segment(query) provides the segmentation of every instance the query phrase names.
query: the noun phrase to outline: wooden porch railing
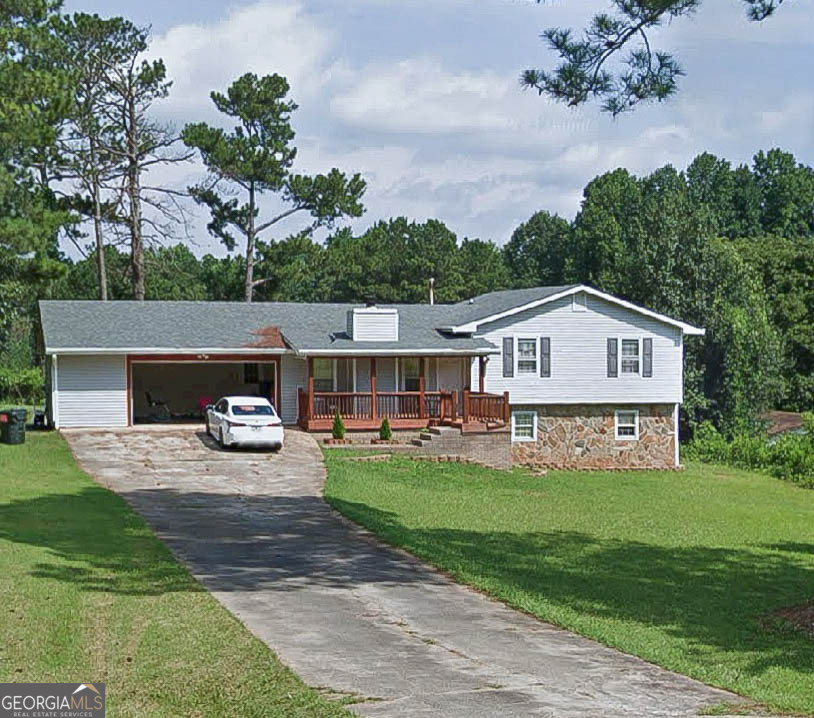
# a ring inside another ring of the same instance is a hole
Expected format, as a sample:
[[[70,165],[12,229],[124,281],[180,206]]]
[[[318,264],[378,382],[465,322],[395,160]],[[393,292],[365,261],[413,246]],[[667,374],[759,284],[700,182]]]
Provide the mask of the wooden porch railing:
[[[312,399],[306,390],[298,389],[298,414],[301,419],[332,419],[338,410],[343,419],[380,419],[386,417],[390,419],[439,419],[456,417],[457,392],[375,392],[375,401],[373,392],[314,392]]]
[[[475,393],[464,389],[463,396],[462,417],[464,424],[470,421],[491,422],[502,422],[508,424],[510,420],[509,392],[503,394]]]
[[[474,393],[464,389],[459,406],[458,391],[408,392],[315,392],[310,397],[306,390],[300,389],[298,393],[298,408],[300,424],[306,425],[310,420],[331,420],[338,410],[344,420],[358,421],[365,420],[376,426],[386,416],[391,422],[402,420],[415,422],[424,420],[451,423],[461,420],[465,423],[471,422],[509,422],[509,393],[501,394]]]
[[[334,392],[328,393],[314,392],[313,411],[310,418],[319,419],[332,419],[337,411],[344,417],[369,417],[371,413],[371,394],[362,392]],[[307,392],[302,392],[305,396],[307,402]]]

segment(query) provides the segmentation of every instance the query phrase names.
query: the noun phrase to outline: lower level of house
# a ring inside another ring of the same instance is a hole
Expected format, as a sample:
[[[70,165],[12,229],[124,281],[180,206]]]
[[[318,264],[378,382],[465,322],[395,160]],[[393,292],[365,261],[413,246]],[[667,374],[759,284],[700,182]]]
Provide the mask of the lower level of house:
[[[271,400],[287,425],[297,424],[307,431],[328,431],[338,411],[349,432],[377,430],[385,416],[394,430],[416,430],[435,423],[458,427],[463,435],[499,431],[511,444],[510,451],[513,463],[550,468],[670,468],[678,466],[677,404],[556,404],[512,402],[511,392],[489,394],[485,385],[482,357],[300,357],[283,352],[265,354],[127,355],[79,354],[52,356],[48,360],[48,412],[53,427],[123,427],[135,424],[200,420],[206,406],[229,394],[265,396]]]
[[[512,405],[511,413],[512,463],[544,468],[615,469],[666,469],[679,467],[678,420],[678,404],[649,404],[627,405],[580,404],[576,405]]]

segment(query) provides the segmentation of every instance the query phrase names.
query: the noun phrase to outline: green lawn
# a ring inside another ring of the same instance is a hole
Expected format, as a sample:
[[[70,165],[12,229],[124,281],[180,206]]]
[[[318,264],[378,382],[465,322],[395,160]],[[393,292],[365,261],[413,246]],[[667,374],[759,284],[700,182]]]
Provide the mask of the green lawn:
[[[814,600],[814,493],[759,474],[694,463],[684,472],[592,473],[556,472],[540,477],[522,471],[500,472],[465,465],[419,462],[397,456],[386,462],[349,462],[346,453],[328,449],[326,498],[339,510],[391,542],[404,547],[456,577],[534,615],[660,665],[737,692],[778,710],[814,713],[814,640],[769,618],[773,610]]]
[[[0,446],[0,682],[106,682],[109,716],[160,717],[331,716],[348,715],[344,709],[305,686],[259,641],[197,584],[131,509],[116,495],[96,485],[76,467],[64,441],[56,434],[29,434],[25,446]]]

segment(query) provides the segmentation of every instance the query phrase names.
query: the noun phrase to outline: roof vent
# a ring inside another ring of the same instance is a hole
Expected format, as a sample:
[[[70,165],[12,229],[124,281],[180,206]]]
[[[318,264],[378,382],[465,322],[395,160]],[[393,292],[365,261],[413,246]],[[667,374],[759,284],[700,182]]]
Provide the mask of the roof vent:
[[[399,335],[399,314],[397,308],[382,308],[369,306],[365,308],[356,308],[349,312],[349,333],[354,341],[398,341]]]

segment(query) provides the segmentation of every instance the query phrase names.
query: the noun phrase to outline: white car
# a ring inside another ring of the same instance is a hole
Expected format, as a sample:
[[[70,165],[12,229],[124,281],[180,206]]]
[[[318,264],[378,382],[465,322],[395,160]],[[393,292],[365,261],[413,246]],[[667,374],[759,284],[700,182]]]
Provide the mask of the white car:
[[[271,403],[267,399],[256,397],[230,396],[222,398],[215,404],[208,407],[206,414],[207,431],[225,448],[242,445],[264,446],[278,450],[282,448],[284,440],[284,431],[282,422]]]

